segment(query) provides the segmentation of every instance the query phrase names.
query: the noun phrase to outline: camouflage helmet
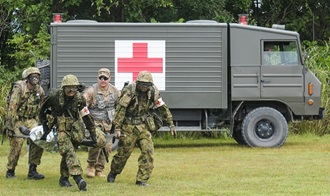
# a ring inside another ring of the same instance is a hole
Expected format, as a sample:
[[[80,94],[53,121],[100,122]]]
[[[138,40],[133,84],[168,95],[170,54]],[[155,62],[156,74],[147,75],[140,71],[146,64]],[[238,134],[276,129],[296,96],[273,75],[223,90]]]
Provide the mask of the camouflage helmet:
[[[62,89],[65,86],[78,86],[79,84],[78,78],[74,75],[71,74],[64,76],[62,80],[61,87]]]
[[[27,78],[30,74],[37,74],[41,75],[41,74],[38,68],[36,67],[30,67],[26,69],[22,72],[22,77],[23,79]]]
[[[150,72],[148,71],[143,71],[139,72],[139,73],[136,80],[138,82],[148,82],[153,83],[153,78]]]

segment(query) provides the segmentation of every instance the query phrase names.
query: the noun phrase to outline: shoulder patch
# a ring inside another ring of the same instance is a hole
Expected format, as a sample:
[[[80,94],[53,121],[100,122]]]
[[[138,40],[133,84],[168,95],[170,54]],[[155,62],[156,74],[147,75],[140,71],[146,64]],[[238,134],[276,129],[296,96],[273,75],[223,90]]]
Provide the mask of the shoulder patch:
[[[90,113],[87,107],[85,106],[80,112],[81,117],[83,117],[90,114]]]
[[[162,99],[161,97],[157,100],[156,105],[157,108],[163,106],[165,103]]]

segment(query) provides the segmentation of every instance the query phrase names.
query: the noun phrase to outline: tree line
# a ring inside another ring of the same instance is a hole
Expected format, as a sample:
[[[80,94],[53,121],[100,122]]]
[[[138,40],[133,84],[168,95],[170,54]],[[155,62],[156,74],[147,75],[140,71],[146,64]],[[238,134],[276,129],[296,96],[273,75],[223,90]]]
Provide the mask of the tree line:
[[[248,24],[269,27],[273,24],[284,24],[287,30],[297,31],[300,35],[302,41],[315,41],[321,44],[329,41],[330,35],[330,2],[327,0],[293,0],[289,1],[285,0],[64,0],[55,0],[51,1],[35,0],[0,0],[0,65],[6,69],[23,68],[29,66],[34,65],[36,59],[49,59],[50,40],[49,27],[53,19],[53,13],[62,13],[63,21],[81,19],[95,20],[99,22],[185,22],[191,20],[214,20],[219,22],[232,23],[238,22],[238,14],[248,14]]]

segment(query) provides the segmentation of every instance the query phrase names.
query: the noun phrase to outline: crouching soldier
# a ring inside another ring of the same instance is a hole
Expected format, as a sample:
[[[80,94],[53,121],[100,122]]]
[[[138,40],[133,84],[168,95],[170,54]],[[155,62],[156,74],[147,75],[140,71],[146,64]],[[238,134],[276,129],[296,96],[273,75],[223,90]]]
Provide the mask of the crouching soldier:
[[[86,191],[87,183],[82,177],[82,168],[78,157],[75,151],[75,147],[80,143],[81,143],[85,136],[85,127],[90,133],[92,140],[96,141],[95,125],[93,120],[86,105],[86,101],[82,95],[78,90],[79,83],[77,77],[73,75],[67,75],[62,79],[61,87],[50,92],[48,96],[47,95],[42,105],[39,117],[45,126],[47,119],[45,111],[50,108],[51,114],[56,120],[56,125],[58,133],[58,149],[62,159],[60,165],[60,174],[59,185],[63,187],[73,187],[69,180],[69,176],[72,176],[80,191]]]

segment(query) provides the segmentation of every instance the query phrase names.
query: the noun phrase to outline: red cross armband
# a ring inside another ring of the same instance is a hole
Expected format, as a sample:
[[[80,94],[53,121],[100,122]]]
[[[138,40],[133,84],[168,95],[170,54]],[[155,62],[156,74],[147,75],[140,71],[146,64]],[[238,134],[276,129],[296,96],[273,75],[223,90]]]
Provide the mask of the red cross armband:
[[[90,113],[86,105],[79,113],[80,113],[81,117],[83,117],[89,114],[90,114]]]
[[[163,98],[159,98],[156,103],[156,107],[158,108],[164,105],[166,103],[161,99]]]

